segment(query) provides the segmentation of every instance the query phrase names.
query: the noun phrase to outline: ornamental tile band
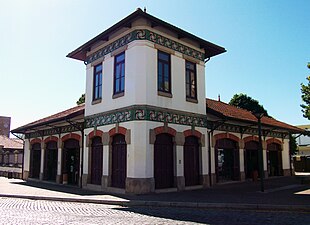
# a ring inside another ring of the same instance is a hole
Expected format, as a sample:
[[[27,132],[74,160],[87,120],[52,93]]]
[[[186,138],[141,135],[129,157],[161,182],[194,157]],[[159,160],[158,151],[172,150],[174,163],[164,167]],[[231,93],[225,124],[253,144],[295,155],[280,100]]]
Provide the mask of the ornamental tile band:
[[[190,47],[184,45],[180,43],[158,34],[152,31],[145,29],[141,29],[139,30],[135,30],[117,40],[97,51],[91,55],[86,58],[86,63],[88,64],[104,56],[133,41],[138,40],[147,40],[160,45],[181,53],[199,60],[202,61],[204,60],[204,53],[196,50]]]
[[[192,114],[184,112],[172,110],[165,109],[157,107],[147,106],[143,105],[141,106],[137,105],[137,106],[128,107],[110,112],[98,114],[94,116],[86,117],[85,120],[85,128],[89,128],[124,122],[138,120],[143,120],[159,122],[163,122],[184,125],[190,126],[205,127],[207,126],[206,116],[198,114]]]

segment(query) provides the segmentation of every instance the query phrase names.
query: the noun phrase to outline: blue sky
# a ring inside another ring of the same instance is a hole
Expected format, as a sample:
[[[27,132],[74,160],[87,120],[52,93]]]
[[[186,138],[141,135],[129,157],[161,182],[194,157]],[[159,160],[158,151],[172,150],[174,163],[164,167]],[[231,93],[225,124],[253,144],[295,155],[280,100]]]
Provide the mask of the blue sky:
[[[121,0],[117,1],[73,0],[0,0],[0,90],[1,102],[0,115],[12,117],[11,129],[17,127],[68,108],[73,107],[85,88],[85,65],[81,62],[64,57],[70,52],[128,15],[138,8],[146,7],[148,13],[198,36],[226,48],[227,52],[211,59],[206,65],[206,75],[207,97],[216,99],[220,93],[222,101],[228,102],[235,93],[244,93],[259,101],[267,110],[270,115],[279,120],[295,125],[308,124],[308,120],[303,118],[300,107],[301,101],[300,84],[306,82],[306,78],[310,73],[306,66],[310,59],[310,1],[306,0],[243,1],[175,0]]]

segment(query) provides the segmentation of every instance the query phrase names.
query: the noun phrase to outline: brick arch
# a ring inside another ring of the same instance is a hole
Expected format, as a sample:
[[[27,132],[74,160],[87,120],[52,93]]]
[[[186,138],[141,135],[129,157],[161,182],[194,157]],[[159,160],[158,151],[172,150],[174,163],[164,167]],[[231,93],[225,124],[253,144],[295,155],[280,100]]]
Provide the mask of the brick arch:
[[[94,130],[88,134],[88,138],[91,139],[96,136],[98,136],[102,138],[103,136],[103,131],[99,130]]]
[[[58,142],[58,137],[52,136],[50,136],[44,139],[44,143],[46,143],[50,141],[54,141]]]
[[[117,134],[121,134],[125,136],[126,136],[127,129],[123,127],[122,127],[118,126],[120,127],[115,127],[109,130],[109,136],[111,137]]]
[[[162,126],[160,127],[158,127],[154,128],[155,135],[161,134],[163,133],[167,133],[173,136],[174,138],[176,135],[176,130],[170,127]]]
[[[271,138],[266,141],[267,145],[270,144],[274,143],[278,144],[282,146],[282,142],[279,140],[275,138]]]
[[[71,133],[69,134],[68,134],[64,136],[61,138],[62,142],[63,142],[69,139],[75,139],[79,141],[81,140],[81,135],[75,134],[76,133]]]
[[[184,131],[183,132],[185,138],[189,136],[194,136],[200,139],[202,137],[202,133],[196,130],[193,130],[189,129]]]
[[[43,141],[41,139],[37,138],[33,139],[30,141],[30,143],[31,145],[36,143],[40,143]]]
[[[230,139],[236,141],[238,144],[240,140],[240,138],[235,135],[228,133],[219,133],[221,134],[217,134],[213,136],[215,142],[220,139]]]
[[[259,142],[259,138],[256,136],[250,136],[243,138],[244,144],[248,142],[253,141]]]

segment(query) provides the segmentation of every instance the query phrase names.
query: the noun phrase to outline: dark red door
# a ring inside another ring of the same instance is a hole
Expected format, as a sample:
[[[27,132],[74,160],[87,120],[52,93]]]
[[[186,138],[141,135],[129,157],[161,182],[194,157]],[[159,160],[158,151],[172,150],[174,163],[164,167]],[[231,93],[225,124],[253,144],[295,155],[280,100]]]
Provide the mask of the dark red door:
[[[111,186],[114,187],[121,188],[125,188],[126,177],[127,173],[126,174],[127,160],[127,147],[124,135],[118,134],[113,137],[112,148],[112,165],[111,182]]]
[[[199,183],[199,145],[197,137],[191,136],[190,137],[186,137],[184,147],[184,168],[185,186],[189,186],[198,185]]]
[[[280,144],[272,143],[267,145],[267,152],[268,170],[268,175],[271,176],[281,176],[283,175],[282,160],[282,153]]]
[[[58,153],[57,146],[57,142],[55,141],[51,141],[46,144],[45,156],[44,167],[44,179],[47,180],[52,181],[56,181],[57,169]]]
[[[33,178],[39,178],[40,173],[41,155],[41,145],[40,143],[36,143],[32,145],[31,153],[30,168],[30,177]]]
[[[63,174],[67,174],[67,182],[68,184],[77,185],[79,180],[79,151],[80,153],[79,141],[74,139],[69,139],[64,142],[63,161]]]
[[[103,162],[103,148],[102,144],[101,137],[94,137],[92,140],[91,159],[91,183],[94,184],[101,185],[102,170]]]
[[[173,187],[174,183],[173,161],[173,145],[172,138],[170,135],[166,134],[160,134],[156,136],[156,140],[154,146],[154,171],[155,187],[156,189],[169,188]]]

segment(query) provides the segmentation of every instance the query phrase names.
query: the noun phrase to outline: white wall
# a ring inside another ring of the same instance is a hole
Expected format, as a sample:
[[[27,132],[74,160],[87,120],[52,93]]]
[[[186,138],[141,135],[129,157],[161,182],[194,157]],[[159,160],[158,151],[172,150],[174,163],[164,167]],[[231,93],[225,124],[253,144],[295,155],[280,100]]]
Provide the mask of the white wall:
[[[185,61],[180,53],[175,53],[175,55],[171,55],[172,98],[159,96],[157,92],[157,49],[154,48],[154,44],[147,41],[134,41],[129,44],[127,49],[125,52],[125,91],[124,96],[114,99],[112,98],[113,92],[113,79],[114,57],[111,57],[111,54],[106,55],[103,62],[103,90],[101,103],[92,105],[93,77],[93,67],[91,64],[87,65],[86,74],[86,104],[85,115],[87,116],[136,104],[144,104],[202,114],[206,114],[205,103],[205,86],[204,63],[196,64],[197,76],[197,80],[198,104],[189,102],[186,101],[185,90]]]

